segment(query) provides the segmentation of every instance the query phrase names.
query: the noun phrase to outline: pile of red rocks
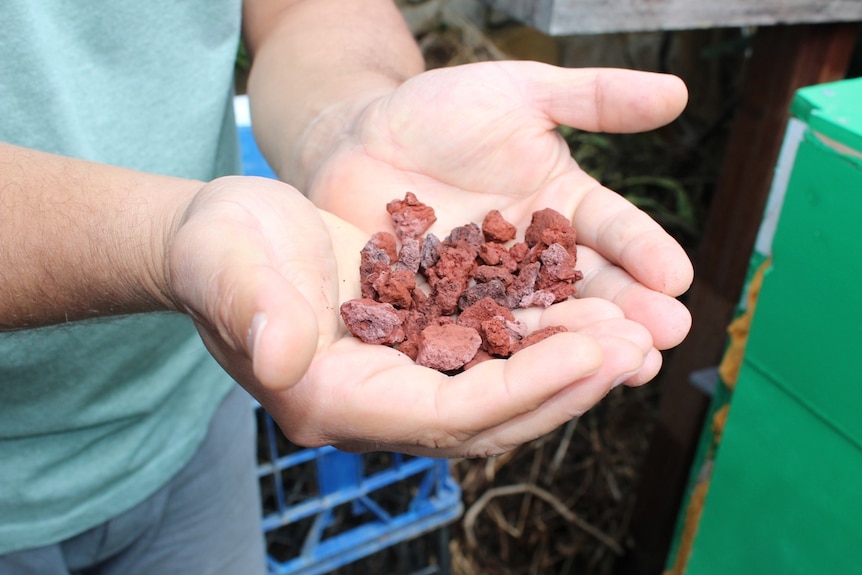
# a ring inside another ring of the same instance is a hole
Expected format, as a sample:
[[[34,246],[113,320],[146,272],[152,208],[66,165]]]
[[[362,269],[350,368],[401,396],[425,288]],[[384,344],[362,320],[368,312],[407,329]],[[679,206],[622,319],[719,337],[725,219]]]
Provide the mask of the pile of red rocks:
[[[534,306],[545,307],[573,296],[576,291],[574,283],[583,277],[575,268],[577,256],[575,231],[566,217],[550,208],[534,212],[522,242],[515,242],[516,228],[495,210],[487,214],[481,226],[472,223],[456,228],[442,241],[432,234],[421,237],[436,220],[435,211],[408,192],[403,200],[394,200],[386,205],[398,237],[386,232],[376,232],[362,250],[360,268],[361,298],[348,301],[341,306],[341,315],[349,331],[364,342],[392,346],[410,357],[418,364],[448,373],[460,371],[487,359],[508,357],[519,350],[566,329],[561,326],[551,326],[529,333],[524,323],[516,320],[511,310]]]

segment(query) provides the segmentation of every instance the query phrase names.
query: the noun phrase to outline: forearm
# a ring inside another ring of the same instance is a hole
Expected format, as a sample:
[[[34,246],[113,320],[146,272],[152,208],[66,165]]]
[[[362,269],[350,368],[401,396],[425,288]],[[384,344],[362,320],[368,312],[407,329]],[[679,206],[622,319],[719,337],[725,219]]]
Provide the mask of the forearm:
[[[408,78],[422,71],[424,66],[420,51],[394,3],[389,0],[303,0],[282,2],[277,10],[268,2],[246,1],[244,32],[253,60],[248,86],[256,136],[266,156],[280,177],[302,190],[319,162],[331,150],[340,134],[345,132],[359,110],[370,100],[393,89]]]
[[[176,216],[201,183],[143,173],[44,153],[0,143],[0,330],[27,328],[101,316],[172,309],[164,269],[166,244]]]

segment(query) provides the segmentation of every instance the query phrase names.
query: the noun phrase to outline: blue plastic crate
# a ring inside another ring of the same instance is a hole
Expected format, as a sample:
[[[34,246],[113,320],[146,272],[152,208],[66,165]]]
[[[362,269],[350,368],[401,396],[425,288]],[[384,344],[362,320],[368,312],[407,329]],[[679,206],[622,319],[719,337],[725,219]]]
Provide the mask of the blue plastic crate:
[[[259,415],[260,447],[258,474],[260,478],[264,512],[263,529],[268,537],[268,563],[272,574],[323,574],[398,543],[410,540],[449,524],[462,513],[461,491],[449,472],[448,461],[422,457],[410,457],[395,453],[352,454],[329,447],[303,449],[290,445],[267,414],[262,411]]]
[[[442,528],[462,514],[461,489],[451,475],[447,460],[388,453],[352,454],[329,447],[310,449],[298,448],[287,441],[268,414],[255,404],[258,420],[258,473],[261,483],[264,531],[268,542],[268,565],[271,574],[323,574],[395,545]],[[237,97],[235,104],[244,174],[275,177],[260,153],[251,132],[247,101],[242,97]]]
[[[239,96],[234,99],[234,107],[240,145],[242,168],[244,175],[267,177],[277,179],[275,174],[262,155],[254,139],[251,127],[247,97]]]

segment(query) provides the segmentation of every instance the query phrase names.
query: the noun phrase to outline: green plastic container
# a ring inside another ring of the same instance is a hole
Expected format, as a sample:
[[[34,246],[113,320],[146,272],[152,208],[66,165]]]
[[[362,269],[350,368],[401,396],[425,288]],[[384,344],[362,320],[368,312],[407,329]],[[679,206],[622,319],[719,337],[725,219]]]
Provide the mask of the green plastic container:
[[[848,574],[862,573],[862,78],[801,89],[793,101],[786,146],[789,169],[778,170],[753,261],[772,256],[772,263],[765,273],[740,372],[730,400],[729,413],[713,463],[708,493],[685,571],[686,575]]]

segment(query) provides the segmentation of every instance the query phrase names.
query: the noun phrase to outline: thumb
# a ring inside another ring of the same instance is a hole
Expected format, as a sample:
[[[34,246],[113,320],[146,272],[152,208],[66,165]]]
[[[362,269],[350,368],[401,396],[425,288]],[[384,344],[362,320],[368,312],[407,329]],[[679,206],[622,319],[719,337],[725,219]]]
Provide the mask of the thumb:
[[[195,241],[178,241],[174,248],[174,292],[181,308],[194,318],[207,348],[225,369],[241,384],[276,391],[290,387],[302,377],[313,359],[318,343],[318,320],[313,308],[297,287],[275,268],[256,243],[246,235],[230,235],[212,226],[202,225],[197,228],[202,235]],[[198,246],[214,246],[230,237],[229,248],[208,259]]]
[[[543,112],[555,123],[593,132],[631,133],[655,129],[674,120],[685,108],[688,98],[687,90],[682,80],[672,75],[612,68],[567,69],[541,64],[533,64],[537,67],[527,76],[532,78],[531,95]]]
[[[253,374],[258,383],[269,391],[280,391],[290,387],[301,379],[307,370],[317,350],[318,338],[318,325],[316,315],[302,293],[273,268],[268,266],[259,266],[246,271],[242,281],[235,284],[231,300],[238,303],[231,311],[234,316],[230,322],[243,337],[234,337],[235,341],[245,348],[247,357],[251,360]]]

